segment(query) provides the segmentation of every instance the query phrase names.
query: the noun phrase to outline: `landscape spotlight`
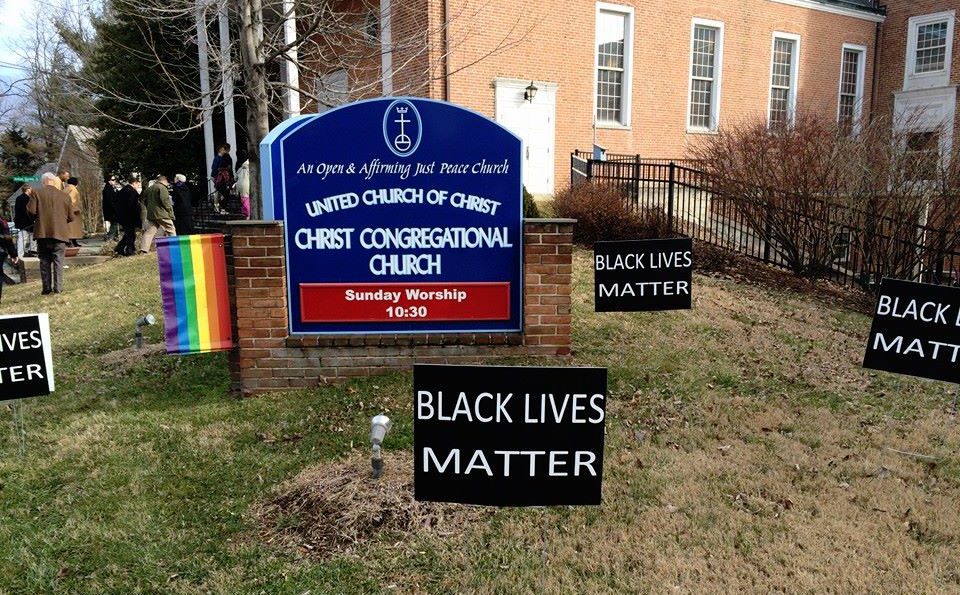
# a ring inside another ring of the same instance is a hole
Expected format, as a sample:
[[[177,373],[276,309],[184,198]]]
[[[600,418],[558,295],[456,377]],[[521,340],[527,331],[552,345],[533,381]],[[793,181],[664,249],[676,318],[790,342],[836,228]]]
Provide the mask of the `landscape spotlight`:
[[[143,326],[150,326],[156,324],[156,319],[151,313],[137,318],[136,323],[135,340],[137,349],[142,348],[143,339],[142,330],[141,330]]]
[[[381,455],[381,446],[384,439],[392,424],[391,420],[386,415],[380,414],[373,417],[371,421],[371,433],[372,455],[371,461],[373,478],[377,479],[382,475],[384,467],[383,461]]]

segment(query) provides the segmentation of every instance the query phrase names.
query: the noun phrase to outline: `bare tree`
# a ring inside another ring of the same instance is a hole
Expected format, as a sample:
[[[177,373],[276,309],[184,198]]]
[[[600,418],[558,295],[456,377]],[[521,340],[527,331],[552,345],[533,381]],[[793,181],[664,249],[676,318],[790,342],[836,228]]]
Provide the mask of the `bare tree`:
[[[47,160],[54,159],[61,144],[68,124],[86,125],[91,121],[89,96],[84,89],[73,81],[75,71],[81,66],[82,62],[61,35],[55,24],[62,21],[59,16],[51,16],[47,20],[39,11],[28,19],[29,32],[19,38],[20,42],[16,50],[19,63],[12,66],[23,75],[7,87],[7,96],[13,99],[6,117],[14,123],[23,126],[32,137],[44,145]]]
[[[212,76],[210,92],[204,97],[198,80],[184,78],[178,69],[166,64],[151,27],[141,26],[138,43],[121,46],[131,55],[160,65],[157,84],[165,89],[164,97],[144,102],[142,97],[131,97],[89,68],[70,69],[70,84],[82,90],[88,101],[78,116],[146,132],[181,133],[201,127],[206,119],[234,98],[246,107],[245,137],[250,165],[253,217],[262,215],[259,182],[259,144],[270,129],[271,122],[281,118],[278,99],[292,86],[280,76],[284,63],[294,61],[301,75],[296,89],[305,103],[314,105],[380,95],[386,78],[381,66],[383,54],[389,53],[393,66],[387,74],[393,82],[393,94],[426,95],[431,83],[449,74],[443,67],[446,56],[438,40],[443,39],[448,51],[467,41],[449,36],[455,23],[471,19],[487,8],[488,0],[449,16],[448,23],[429,24],[425,12],[415,34],[383,44],[380,37],[380,23],[395,17],[411,18],[415,3],[394,0],[390,13],[382,12],[379,1],[275,0],[108,0],[99,14],[84,16],[81,0],[59,0],[79,4],[63,5],[63,21],[73,23],[58,30],[60,42],[71,59],[88,64],[102,39],[94,39],[87,45],[81,31],[85,17],[110,21],[124,16],[143,23],[193,22],[198,17],[208,34],[211,72],[228,76]],[[519,22],[497,36],[498,40],[478,61],[508,50],[522,41],[530,27]],[[216,24],[221,10],[228,13],[233,34],[225,53],[220,53]],[[164,36],[177,36],[181,44],[197,47],[196,27],[184,27],[176,31],[165,30]],[[290,10],[296,14],[297,26],[294,41],[284,39],[284,22]],[[47,64],[37,74],[55,76],[50,60],[31,60],[31,65]],[[237,82],[233,97],[223,92],[228,77]],[[105,102],[126,107],[126,111],[100,109]],[[142,115],[145,110],[154,115],[149,121],[124,115]],[[186,121],[175,116],[186,110],[195,115]],[[346,90],[341,86],[344,79],[348,81]],[[329,74],[340,73],[333,81]]]

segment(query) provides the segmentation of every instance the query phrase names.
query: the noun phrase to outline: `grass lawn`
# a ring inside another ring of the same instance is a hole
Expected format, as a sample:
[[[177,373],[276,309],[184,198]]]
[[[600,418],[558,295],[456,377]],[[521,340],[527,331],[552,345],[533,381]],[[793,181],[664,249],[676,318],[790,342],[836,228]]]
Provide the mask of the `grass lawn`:
[[[115,260],[100,266],[67,271],[66,294],[41,298],[37,283],[5,289],[0,313],[49,311],[54,338],[57,393],[23,403],[28,438],[21,456],[8,404],[0,406],[0,593],[451,593],[960,592],[960,431],[947,413],[954,386],[859,369],[869,319],[802,297],[711,278],[696,277],[694,311],[652,314],[594,314],[588,253],[575,256],[574,364],[608,366],[610,373],[603,507],[500,511],[451,535],[381,536],[348,555],[324,559],[262,540],[252,510],[302,470],[366,449],[369,416],[385,410],[396,420],[386,447],[396,450],[412,447],[410,374],[395,374],[339,386],[239,400],[229,397],[225,355],[127,358],[111,353],[131,346],[135,317],[145,313],[161,314],[155,257]],[[160,343],[160,327],[151,327],[146,341]]]

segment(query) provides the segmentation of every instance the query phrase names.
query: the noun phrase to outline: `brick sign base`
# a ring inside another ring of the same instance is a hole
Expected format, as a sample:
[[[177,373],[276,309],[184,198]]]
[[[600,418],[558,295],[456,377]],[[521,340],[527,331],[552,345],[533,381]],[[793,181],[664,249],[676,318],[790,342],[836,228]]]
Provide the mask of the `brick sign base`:
[[[571,347],[572,219],[538,219],[524,222],[524,329],[522,333],[497,333],[402,335],[289,335],[282,222],[243,221],[230,223],[227,256],[236,347],[230,353],[231,390],[247,395],[280,390],[304,388],[411,367],[415,363],[481,363],[492,358],[515,357],[569,357]]]

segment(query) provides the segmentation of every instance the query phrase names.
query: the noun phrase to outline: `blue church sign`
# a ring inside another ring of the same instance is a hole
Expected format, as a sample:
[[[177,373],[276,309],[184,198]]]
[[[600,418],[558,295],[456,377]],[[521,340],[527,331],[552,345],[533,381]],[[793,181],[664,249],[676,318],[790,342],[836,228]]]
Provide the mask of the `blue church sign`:
[[[260,145],[265,219],[284,220],[290,331],[294,334],[484,332],[519,332],[522,328],[522,228],[521,139],[482,115],[448,103],[416,98],[386,98],[356,102],[319,114],[291,118],[273,130]]]

